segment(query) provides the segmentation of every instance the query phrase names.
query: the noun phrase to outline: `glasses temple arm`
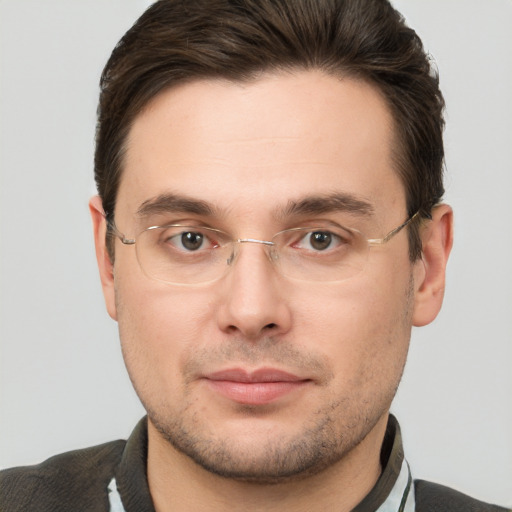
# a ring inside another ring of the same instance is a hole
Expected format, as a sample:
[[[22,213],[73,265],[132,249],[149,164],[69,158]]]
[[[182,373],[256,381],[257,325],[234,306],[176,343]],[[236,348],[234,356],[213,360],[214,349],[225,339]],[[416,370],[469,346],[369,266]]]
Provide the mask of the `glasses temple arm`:
[[[125,235],[118,230],[113,220],[108,219],[108,218],[109,217],[105,216],[107,227],[107,232],[116,237],[124,244],[127,245],[131,245],[135,244],[136,240],[134,239],[129,239],[125,237]]]
[[[385,237],[378,239],[368,239],[367,241],[369,245],[381,245],[387,242],[413,221],[420,213],[419,209],[417,212],[410,217],[400,225],[392,230]]]

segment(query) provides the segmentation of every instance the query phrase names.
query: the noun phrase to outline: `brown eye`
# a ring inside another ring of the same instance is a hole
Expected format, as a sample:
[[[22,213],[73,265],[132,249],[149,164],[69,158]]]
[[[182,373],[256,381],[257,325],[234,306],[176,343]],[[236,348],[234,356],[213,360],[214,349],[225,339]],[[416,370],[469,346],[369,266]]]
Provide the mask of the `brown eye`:
[[[195,251],[201,248],[203,244],[204,240],[204,235],[200,233],[196,232],[183,232],[180,238],[181,244],[184,248],[190,251]]]
[[[309,236],[309,243],[311,247],[316,250],[321,251],[329,248],[332,242],[332,233],[326,232],[316,231],[318,232],[312,232]]]
[[[291,246],[302,251],[305,255],[309,253],[311,255],[325,253],[325,255],[331,255],[338,252],[343,247],[348,247],[351,243],[345,235],[341,231],[335,232],[331,230],[317,229],[308,230],[301,227],[298,231],[290,230],[290,236],[294,233],[299,234],[300,232],[300,238],[291,241],[290,247]]]

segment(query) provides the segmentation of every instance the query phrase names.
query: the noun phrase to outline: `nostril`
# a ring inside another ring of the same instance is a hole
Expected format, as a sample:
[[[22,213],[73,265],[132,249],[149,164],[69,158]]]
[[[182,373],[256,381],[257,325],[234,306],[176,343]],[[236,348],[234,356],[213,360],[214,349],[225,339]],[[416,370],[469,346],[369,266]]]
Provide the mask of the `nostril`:
[[[268,324],[263,328],[268,330],[273,329],[277,327],[277,324],[273,323],[270,323]]]

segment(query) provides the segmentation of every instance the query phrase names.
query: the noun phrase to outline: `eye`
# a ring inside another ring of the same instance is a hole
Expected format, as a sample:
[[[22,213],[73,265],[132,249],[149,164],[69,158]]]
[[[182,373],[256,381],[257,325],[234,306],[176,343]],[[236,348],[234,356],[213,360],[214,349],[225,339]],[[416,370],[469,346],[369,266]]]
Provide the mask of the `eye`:
[[[333,237],[332,233],[316,231],[307,235],[308,243],[313,249],[317,250],[322,251],[329,248],[333,242]]]
[[[219,244],[213,240],[209,233],[207,233],[203,230],[189,228],[185,228],[180,226],[172,226],[164,229],[160,237],[161,243],[166,244],[181,252],[202,252],[206,250],[216,248]]]
[[[330,231],[323,230],[308,231],[299,241],[294,244],[296,248],[314,251],[326,251],[329,249],[333,249],[346,242],[341,237]]]
[[[182,235],[178,235],[179,239],[179,244],[184,248],[191,251],[195,251],[201,249],[205,242],[205,237],[202,233],[196,232],[184,232],[180,234]]]

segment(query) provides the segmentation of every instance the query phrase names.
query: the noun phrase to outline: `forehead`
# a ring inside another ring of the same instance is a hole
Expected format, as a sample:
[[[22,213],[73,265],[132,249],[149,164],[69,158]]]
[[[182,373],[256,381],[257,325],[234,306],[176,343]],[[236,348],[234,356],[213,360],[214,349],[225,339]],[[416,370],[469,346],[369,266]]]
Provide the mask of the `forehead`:
[[[190,83],[159,93],[135,120],[129,134],[115,217],[133,215],[145,203],[163,194],[176,194],[201,200],[213,205],[217,211],[234,211],[236,215],[258,215],[262,217],[279,207],[308,196],[318,197],[335,193],[345,194],[368,203],[374,211],[387,210],[405,205],[403,188],[393,168],[393,122],[386,104],[377,89],[367,83],[348,78],[332,77],[315,70],[267,75],[247,83],[207,80]]]

